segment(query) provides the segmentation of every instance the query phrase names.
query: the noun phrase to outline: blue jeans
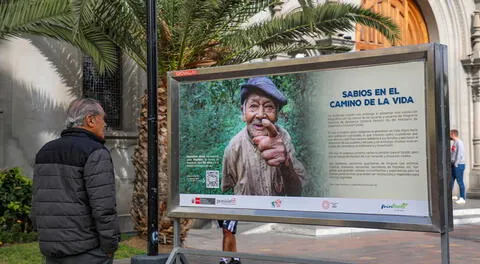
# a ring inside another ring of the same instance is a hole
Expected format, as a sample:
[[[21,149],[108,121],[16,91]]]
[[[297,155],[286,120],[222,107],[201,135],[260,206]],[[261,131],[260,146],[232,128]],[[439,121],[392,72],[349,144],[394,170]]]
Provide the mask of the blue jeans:
[[[454,181],[456,180],[460,190],[460,197],[466,200],[465,193],[464,176],[465,164],[459,164],[456,168],[453,164],[452,167],[452,175],[450,183],[450,187],[452,188],[452,191],[454,186]]]

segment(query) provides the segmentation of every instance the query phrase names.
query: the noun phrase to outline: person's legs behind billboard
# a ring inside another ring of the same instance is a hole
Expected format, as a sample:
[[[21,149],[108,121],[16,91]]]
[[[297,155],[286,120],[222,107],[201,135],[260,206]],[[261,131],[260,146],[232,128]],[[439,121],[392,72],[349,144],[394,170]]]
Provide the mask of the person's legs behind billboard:
[[[452,200],[457,201],[459,197],[455,195],[453,195],[454,185],[456,180],[455,173],[455,168],[452,164],[451,168],[451,172],[450,185],[449,184],[451,191],[452,189]]]
[[[235,236],[237,228],[238,221],[234,220],[218,220],[219,227],[223,228],[222,229],[223,234],[222,249],[224,251],[237,252],[236,243],[236,236]],[[241,264],[240,259],[235,257],[230,259],[226,258],[222,258],[220,262],[220,264]]]
[[[453,167],[452,170],[452,174],[454,175],[458,185],[459,185],[460,196],[458,200],[455,202],[458,204],[465,204],[466,197],[465,193],[464,176],[465,164],[460,164],[456,167]]]

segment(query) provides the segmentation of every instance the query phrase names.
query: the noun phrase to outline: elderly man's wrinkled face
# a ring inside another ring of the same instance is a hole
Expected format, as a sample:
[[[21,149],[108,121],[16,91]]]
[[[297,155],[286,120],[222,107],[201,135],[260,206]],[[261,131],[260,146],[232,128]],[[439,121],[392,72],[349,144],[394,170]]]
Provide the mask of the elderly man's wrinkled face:
[[[277,107],[274,101],[268,97],[263,94],[253,92],[255,93],[250,94],[242,107],[243,114],[242,118],[247,124],[247,129],[251,137],[262,136],[268,136],[268,131],[262,124],[262,119],[266,118],[274,124],[277,120]]]

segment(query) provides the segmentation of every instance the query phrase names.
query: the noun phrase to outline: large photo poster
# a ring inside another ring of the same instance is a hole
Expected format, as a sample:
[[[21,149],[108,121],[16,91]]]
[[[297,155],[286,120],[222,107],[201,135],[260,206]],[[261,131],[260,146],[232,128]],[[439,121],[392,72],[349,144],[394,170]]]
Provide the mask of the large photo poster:
[[[179,182],[180,206],[258,209],[398,215],[428,216],[427,153],[425,119],[425,61],[408,62],[367,67],[329,70],[279,75],[185,83],[179,84],[179,129]]]

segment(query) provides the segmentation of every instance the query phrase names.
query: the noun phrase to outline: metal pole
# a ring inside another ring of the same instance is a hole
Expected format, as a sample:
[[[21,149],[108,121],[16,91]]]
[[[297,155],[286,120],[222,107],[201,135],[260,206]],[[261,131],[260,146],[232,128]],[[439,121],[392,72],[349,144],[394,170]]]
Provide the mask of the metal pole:
[[[147,90],[148,100],[148,187],[148,249],[147,255],[154,256],[158,255],[158,168],[158,155],[157,102],[157,34],[156,11],[156,0],[147,0],[146,13],[147,11],[147,70],[148,86]]]
[[[449,239],[449,230],[451,218],[451,212],[452,208],[450,205],[452,202],[450,193],[451,189],[449,182],[450,159],[449,152],[450,148],[448,143],[449,135],[448,100],[448,81],[446,78],[448,69],[447,64],[447,52],[446,47],[436,46],[435,49],[435,58],[442,63],[435,62],[436,72],[436,85],[441,87],[436,91],[440,91],[440,95],[437,95],[439,99],[441,117],[440,120],[441,126],[440,131],[442,140],[446,140],[448,142],[442,142],[442,156],[441,160],[442,172],[443,200],[441,204],[443,207],[443,232],[441,232],[441,254],[442,264],[450,264]]]
[[[180,223],[178,218],[175,218],[174,221],[174,247],[181,247],[180,234]]]
[[[449,234],[448,230],[445,232],[441,233],[441,256],[442,260],[441,263],[444,264],[448,264],[450,263],[449,248]]]

